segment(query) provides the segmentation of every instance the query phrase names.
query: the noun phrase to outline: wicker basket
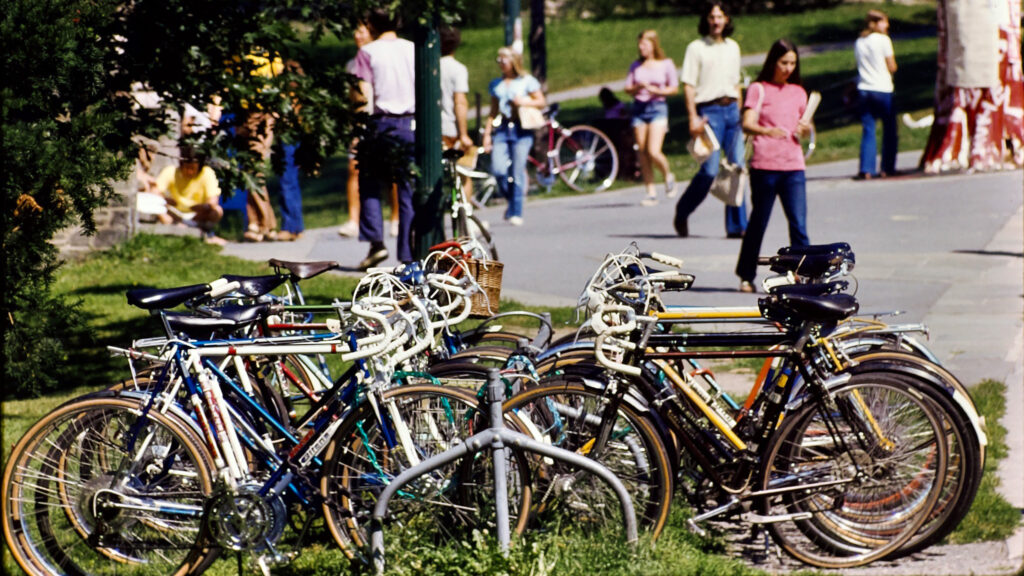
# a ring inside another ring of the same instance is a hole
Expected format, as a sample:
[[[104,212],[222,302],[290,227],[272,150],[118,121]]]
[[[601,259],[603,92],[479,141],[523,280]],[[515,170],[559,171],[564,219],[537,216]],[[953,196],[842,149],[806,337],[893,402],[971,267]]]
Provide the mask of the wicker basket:
[[[468,271],[474,278],[483,292],[473,293],[472,300],[471,315],[478,317],[489,317],[498,312],[503,269],[503,263],[493,260],[481,261],[483,260],[466,259],[464,262]]]

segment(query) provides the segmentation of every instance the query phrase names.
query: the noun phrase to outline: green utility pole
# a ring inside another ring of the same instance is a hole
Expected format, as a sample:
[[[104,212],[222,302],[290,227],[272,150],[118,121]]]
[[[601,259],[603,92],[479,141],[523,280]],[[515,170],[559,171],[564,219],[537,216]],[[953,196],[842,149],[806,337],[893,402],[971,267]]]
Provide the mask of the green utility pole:
[[[444,220],[445,214],[443,198],[441,155],[442,138],[441,133],[440,44],[436,13],[428,25],[417,26],[415,33],[415,94],[416,98],[415,127],[415,156],[420,175],[414,196],[415,216],[413,227],[413,257],[421,260],[428,255],[430,247],[444,240]]]
[[[505,37],[505,46],[514,46],[519,53],[523,53],[522,38],[522,27],[520,15],[521,9],[519,0],[504,0],[504,13],[503,17]]]

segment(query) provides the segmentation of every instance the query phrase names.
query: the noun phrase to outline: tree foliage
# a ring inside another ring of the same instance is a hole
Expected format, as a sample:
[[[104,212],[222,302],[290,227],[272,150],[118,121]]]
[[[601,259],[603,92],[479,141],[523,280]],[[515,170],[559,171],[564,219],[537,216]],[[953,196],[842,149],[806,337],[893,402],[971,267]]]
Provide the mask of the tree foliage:
[[[69,337],[83,329],[72,304],[48,293],[58,263],[56,249],[49,243],[54,234],[76,221],[92,233],[94,212],[115,197],[111,183],[128,177],[142,139],[174,134],[176,113],[187,103],[200,108],[216,100],[237,117],[258,113],[274,117],[275,138],[302,142],[306,170],[315,170],[319,162],[346,143],[361,119],[348,98],[354,81],[344,70],[344,62],[322,57],[321,44],[332,37],[346,39],[361,15],[382,5],[404,16],[407,23],[421,23],[433,13],[451,21],[460,9],[459,0],[412,0],[407,2],[358,0],[5,0],[0,42],[5,61],[2,87],[3,237],[5,288],[3,298],[5,396],[31,394],[73,384],[74,367],[62,361]],[[247,182],[244,176],[262,173],[260,156],[251,152],[244,131],[225,131],[200,143],[209,157],[227,160],[216,164],[225,189]],[[256,73],[259,65],[250,55],[297,63],[268,78]],[[144,106],[140,95],[148,92],[161,98],[155,105]]]

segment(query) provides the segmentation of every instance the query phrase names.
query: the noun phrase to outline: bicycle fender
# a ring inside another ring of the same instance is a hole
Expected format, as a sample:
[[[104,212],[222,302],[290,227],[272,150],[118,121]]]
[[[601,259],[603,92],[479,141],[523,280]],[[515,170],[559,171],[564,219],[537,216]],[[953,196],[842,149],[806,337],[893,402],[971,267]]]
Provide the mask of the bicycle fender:
[[[853,374],[858,374],[878,370],[891,371],[924,381],[949,396],[962,411],[970,422],[978,439],[979,444],[983,447],[987,446],[987,436],[984,431],[982,421],[971,399],[962,392],[958,387],[946,383],[941,376],[927,369],[924,365],[908,363],[897,358],[879,358],[877,359],[858,360],[856,365],[850,367],[848,371]]]

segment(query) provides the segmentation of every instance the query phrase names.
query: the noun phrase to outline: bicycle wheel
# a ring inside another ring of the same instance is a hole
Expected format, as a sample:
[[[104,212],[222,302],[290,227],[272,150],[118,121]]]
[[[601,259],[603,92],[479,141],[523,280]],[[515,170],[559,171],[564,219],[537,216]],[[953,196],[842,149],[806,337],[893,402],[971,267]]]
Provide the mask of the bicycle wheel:
[[[15,560],[28,574],[116,574],[127,570],[165,574],[201,573],[216,557],[218,549],[203,547],[201,535],[203,505],[213,490],[212,462],[205,448],[184,425],[153,410],[145,420],[139,419],[139,402],[128,399],[93,397],[67,403],[35,424],[12,450],[3,478],[4,536]]]
[[[519,393],[505,403],[505,410],[516,414],[528,424],[537,439],[578,454],[585,455],[607,467],[624,483],[632,498],[639,524],[649,529],[654,539],[659,536],[667,518],[673,486],[672,471],[664,444],[650,422],[627,401],[617,402],[596,381],[565,375]],[[532,518],[546,527],[562,525],[575,529],[586,527],[596,530],[621,530],[623,523],[617,497],[608,485],[598,478],[557,460],[544,459],[536,463],[541,467],[536,473],[534,505],[531,511]]]
[[[849,382],[831,391],[832,403],[825,399],[810,402],[786,417],[763,457],[760,488],[770,492],[755,503],[762,514],[782,520],[768,524],[768,530],[782,549],[802,562],[824,568],[841,568],[863,565],[894,553],[912,537],[929,517],[941,491],[946,467],[947,451],[940,422],[924,399],[909,390],[905,380],[890,374],[854,375]]]
[[[321,482],[325,516],[331,534],[349,557],[355,557],[368,543],[368,525],[372,508],[389,482],[399,474],[422,460],[451,448],[467,437],[487,426],[477,408],[479,403],[474,394],[434,385],[408,385],[386,391],[381,402],[379,419],[367,402],[346,419],[334,436],[325,453]],[[492,466],[486,454],[478,453],[408,483],[391,501],[386,520],[389,529],[401,529],[404,543],[410,539],[431,542],[463,536],[472,528],[490,530],[494,521],[486,511],[494,510]],[[524,528],[526,517],[517,511],[529,507],[531,495],[527,464],[521,452],[511,450],[507,453],[510,514],[517,534]]]
[[[556,169],[563,181],[573,190],[581,192],[594,192],[607,189],[614,183],[618,170],[618,156],[613,143],[602,131],[589,126],[581,125],[573,127],[561,135],[556,145]]]
[[[896,352],[873,352],[853,356],[858,364],[853,370],[858,373],[881,370],[893,365],[911,367],[910,374],[904,375],[909,385],[924,397],[940,420],[946,441],[948,453],[946,475],[939,498],[931,515],[926,522],[901,550],[899,554],[909,554],[923,549],[945,537],[958,525],[969,509],[980,485],[984,466],[984,448],[967,412],[973,405],[966,390],[953,376],[943,369],[913,354]],[[934,379],[912,376],[919,370],[938,378],[938,384]]]

